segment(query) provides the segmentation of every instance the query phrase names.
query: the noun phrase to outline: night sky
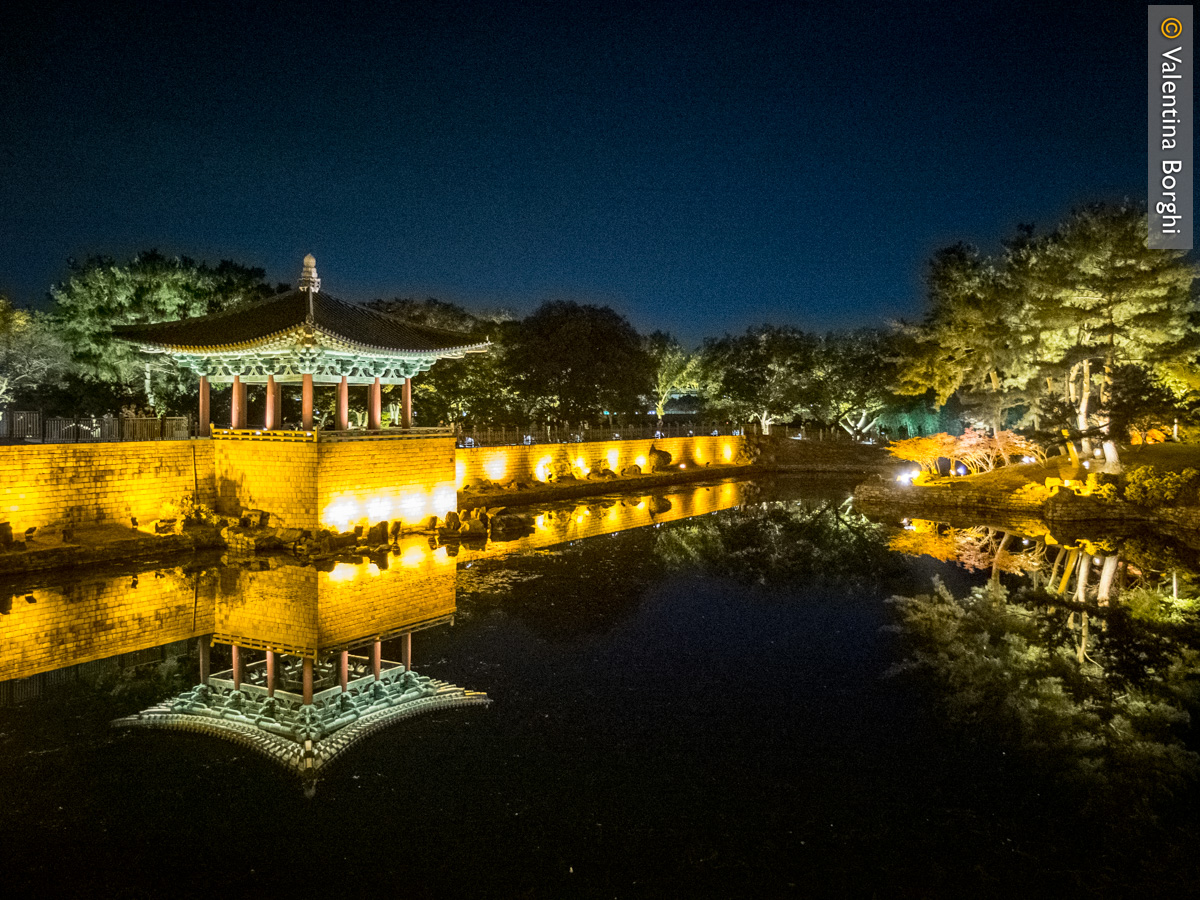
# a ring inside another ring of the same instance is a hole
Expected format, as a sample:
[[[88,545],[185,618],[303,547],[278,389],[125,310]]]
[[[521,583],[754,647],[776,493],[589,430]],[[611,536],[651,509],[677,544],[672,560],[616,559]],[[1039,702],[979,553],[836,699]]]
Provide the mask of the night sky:
[[[432,295],[476,308],[504,306],[524,315],[549,298],[610,304],[644,331],[665,327],[687,342],[765,322],[823,330],[920,315],[923,267],[932,249],[963,238],[991,250],[1022,221],[1049,226],[1081,201],[1145,197],[1145,6],[1133,3],[598,3],[441,3],[407,4],[24,4],[6,20],[0,102],[0,286],[18,304],[39,304],[70,258],[102,253],[123,257],[149,247],[215,262],[224,257],[266,269],[269,280],[295,282],[304,253],[315,253],[325,290],[345,299]]]

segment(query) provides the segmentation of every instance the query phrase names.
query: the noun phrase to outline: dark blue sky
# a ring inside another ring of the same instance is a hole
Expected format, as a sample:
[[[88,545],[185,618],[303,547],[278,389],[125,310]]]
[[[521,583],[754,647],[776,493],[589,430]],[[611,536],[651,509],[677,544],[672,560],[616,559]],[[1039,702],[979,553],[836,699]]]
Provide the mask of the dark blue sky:
[[[821,330],[920,315],[922,269],[931,249],[963,238],[991,249],[1021,221],[1050,226],[1077,202],[1145,194],[1145,7],[1134,3],[597,3],[443,3],[405,4],[28,4],[28,18],[6,21],[6,59],[0,81],[0,287],[19,303],[38,302],[71,258],[101,252],[123,257],[144,248],[264,267],[272,281],[295,282],[304,252],[315,253],[326,290],[346,299],[433,295],[475,307],[504,305],[523,315],[548,298],[611,304],[642,330],[665,327],[689,342],[766,321]]]

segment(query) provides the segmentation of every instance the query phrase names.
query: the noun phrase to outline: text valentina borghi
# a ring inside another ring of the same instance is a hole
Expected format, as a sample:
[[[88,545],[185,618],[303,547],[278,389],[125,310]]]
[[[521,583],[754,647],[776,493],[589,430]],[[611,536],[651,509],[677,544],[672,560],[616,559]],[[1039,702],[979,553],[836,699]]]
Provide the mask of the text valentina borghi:
[[[1180,120],[1180,111],[1177,104],[1178,81],[1181,77],[1182,59],[1182,46],[1163,52],[1161,92],[1161,146],[1163,151],[1177,149],[1177,132],[1185,125]],[[1182,171],[1182,160],[1162,159],[1161,200],[1155,204],[1156,213],[1162,215],[1163,234],[1177,234],[1179,221],[1176,186],[1177,182],[1176,175]]]

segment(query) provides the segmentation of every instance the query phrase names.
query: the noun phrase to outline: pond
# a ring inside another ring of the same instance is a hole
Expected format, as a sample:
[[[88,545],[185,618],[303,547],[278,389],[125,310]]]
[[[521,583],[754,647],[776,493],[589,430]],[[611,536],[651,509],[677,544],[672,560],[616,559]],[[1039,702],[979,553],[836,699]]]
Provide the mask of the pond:
[[[406,897],[684,897],[1049,895],[1188,892],[1194,882],[1197,662],[1196,550],[1149,534],[1054,536],[1036,523],[870,521],[850,505],[851,483],[779,478],[714,483],[582,500],[530,511],[510,540],[463,543],[416,535],[382,556],[351,558],[317,568],[286,558],[198,558],[170,568],[64,573],[0,586],[0,856],[8,885],[77,897],[380,891]],[[492,705],[434,710],[365,735],[321,772],[308,796],[296,774],[239,744],[197,732],[111,728],[111,721],[177,698],[199,680],[198,638],[216,635],[211,670],[230,668],[228,641],[325,657],[379,635],[385,661],[403,659],[407,633],[417,674],[488,695]]]

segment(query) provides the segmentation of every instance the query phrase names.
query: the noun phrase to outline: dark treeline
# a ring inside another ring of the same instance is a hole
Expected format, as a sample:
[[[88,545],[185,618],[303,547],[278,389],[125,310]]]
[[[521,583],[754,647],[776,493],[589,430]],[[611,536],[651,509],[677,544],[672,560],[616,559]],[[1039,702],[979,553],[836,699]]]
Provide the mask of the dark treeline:
[[[782,423],[841,428],[859,437],[875,426],[896,434],[1016,429],[1050,440],[1064,428],[1083,440],[1111,445],[1129,432],[1194,422],[1200,388],[1200,326],[1194,292],[1197,269],[1181,251],[1146,250],[1146,214],[1133,205],[1081,208],[1045,236],[1026,225],[992,257],[962,243],[938,251],[928,263],[928,312],[920,323],[891,323],[885,328],[816,334],[788,326],[765,325],[711,338],[690,349],[660,330],[643,336],[610,307],[551,300],[522,320],[506,312],[473,311],[440,300],[375,300],[370,306],[398,317],[492,341],[491,353],[440,362],[414,381],[414,406],[420,423],[459,422],[463,427],[648,420],[679,413],[764,427]],[[111,337],[112,325],[200,316],[266,298],[288,286],[266,284],[264,271],[225,261],[215,267],[150,251],[123,263],[98,256],[70,264],[66,280],[52,288],[48,313],[17,310],[0,297],[0,403],[60,414],[148,413],[192,413],[196,380],[162,355],[145,355]]]

